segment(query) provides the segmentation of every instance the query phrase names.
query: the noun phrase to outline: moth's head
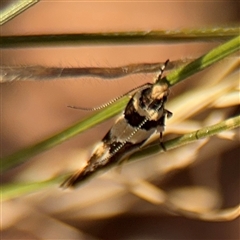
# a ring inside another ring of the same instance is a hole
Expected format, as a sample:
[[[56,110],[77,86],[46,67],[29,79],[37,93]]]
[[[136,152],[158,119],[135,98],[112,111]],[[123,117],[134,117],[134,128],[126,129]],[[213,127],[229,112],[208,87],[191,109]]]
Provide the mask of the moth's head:
[[[153,86],[151,90],[151,94],[150,96],[152,100],[156,100],[167,99],[168,94],[169,96],[169,91],[168,84],[163,82],[158,84],[153,85]]]

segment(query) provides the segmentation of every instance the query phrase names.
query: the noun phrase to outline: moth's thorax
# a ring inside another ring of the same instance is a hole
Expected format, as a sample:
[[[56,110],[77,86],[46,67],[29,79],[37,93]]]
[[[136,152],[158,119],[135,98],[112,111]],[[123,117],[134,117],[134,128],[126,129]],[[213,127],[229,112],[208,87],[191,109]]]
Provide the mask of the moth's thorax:
[[[169,93],[168,86],[167,84],[156,84],[141,91],[136,93],[133,98],[133,103],[134,107],[138,113],[142,116],[146,117],[150,120],[154,120],[155,121],[159,120],[162,116],[164,112],[164,104],[167,100],[167,97]]]

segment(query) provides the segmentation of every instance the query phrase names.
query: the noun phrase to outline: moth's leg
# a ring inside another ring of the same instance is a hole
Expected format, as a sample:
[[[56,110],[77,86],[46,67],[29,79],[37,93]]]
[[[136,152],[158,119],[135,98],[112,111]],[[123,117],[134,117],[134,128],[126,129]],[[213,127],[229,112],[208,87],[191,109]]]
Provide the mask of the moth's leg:
[[[166,109],[164,109],[164,115],[162,125],[165,126],[165,118],[167,115],[167,118],[173,117],[171,116],[174,114]],[[163,138],[163,131],[160,131],[160,135],[159,140],[161,148],[162,146],[163,151],[167,152],[165,151],[167,151],[165,145],[164,147]]]
[[[154,135],[156,134],[154,134],[151,136],[143,142],[143,144],[138,148],[141,149],[148,145],[152,142],[154,141],[152,140],[156,137]],[[163,142],[163,131],[160,131],[159,134],[160,134],[159,137],[159,143],[163,150],[164,151],[166,151],[166,149]]]
[[[164,114],[167,115],[167,118],[171,118],[173,114],[173,113],[169,111],[166,109],[164,109]]]
[[[139,146],[139,149],[141,149],[148,145],[152,142],[153,142],[154,138],[156,138],[156,136],[153,136],[156,134],[153,134],[143,142],[142,145]]]
[[[163,142],[163,133],[161,130],[159,140],[160,145],[162,148],[165,153],[167,151]]]
[[[163,150],[163,151],[167,151],[164,145],[163,140],[163,134],[165,125],[165,121],[166,117],[169,118],[172,116],[172,112],[171,112],[166,109],[164,109],[164,112],[160,122],[159,123],[158,132],[159,130],[159,143]]]

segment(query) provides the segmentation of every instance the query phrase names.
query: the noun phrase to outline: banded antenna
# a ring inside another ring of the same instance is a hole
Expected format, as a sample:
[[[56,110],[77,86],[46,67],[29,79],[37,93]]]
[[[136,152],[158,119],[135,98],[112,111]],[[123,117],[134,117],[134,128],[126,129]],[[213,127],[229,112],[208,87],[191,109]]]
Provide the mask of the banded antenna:
[[[160,69],[160,73],[156,79],[155,82],[156,84],[157,81],[162,79],[162,75],[166,67],[169,62],[169,60],[168,58]]]
[[[89,108],[74,106],[67,106],[67,107],[80,110],[91,111],[95,111],[100,110],[106,107],[107,107],[123,97],[132,93],[136,91],[137,90],[143,90],[143,89],[148,87],[152,85],[151,83],[146,83],[132,89],[124,94],[112,99],[108,102],[101,105],[97,107]],[[163,65],[160,69],[160,73],[154,82],[156,82],[161,79],[162,75],[163,72],[169,61],[169,58]]]
[[[100,110],[104,108],[109,106],[118,100],[131,93],[137,90],[141,90],[148,87],[149,86],[153,84],[147,83],[144,84],[139,86],[132,89],[124,94],[112,99],[108,102],[101,105],[97,107],[89,108],[74,106],[67,106],[67,107],[75,109],[83,110],[88,111],[95,111]]]

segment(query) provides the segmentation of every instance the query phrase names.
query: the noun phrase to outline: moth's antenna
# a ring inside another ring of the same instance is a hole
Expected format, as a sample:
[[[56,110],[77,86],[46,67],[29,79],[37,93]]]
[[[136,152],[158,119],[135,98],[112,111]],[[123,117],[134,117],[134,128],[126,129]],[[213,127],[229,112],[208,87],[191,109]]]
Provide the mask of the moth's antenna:
[[[123,97],[137,90],[143,89],[151,85],[153,85],[149,83],[145,83],[132,89],[124,94],[112,99],[112,100],[97,107],[92,108],[88,108],[75,106],[67,106],[67,107],[75,109],[83,110],[88,111],[95,111],[100,110],[106,107],[107,107]],[[165,61],[165,62],[160,69],[160,73],[155,81],[156,83],[160,78],[161,80],[162,74],[167,65],[169,61],[169,59]]]
[[[162,77],[162,75],[168,63],[169,63],[169,59],[167,59],[160,69],[160,72],[157,77],[155,81],[155,83],[161,79]]]
[[[112,104],[118,100],[134,91],[138,90],[139,88],[139,90],[145,88],[150,85],[151,85],[150,83],[146,83],[144,84],[139,86],[132,89],[124,94],[119,96],[115,98],[114,98],[108,102],[101,105],[97,107],[91,108],[80,107],[74,106],[67,106],[67,107],[75,109],[83,110],[88,111],[96,111],[104,108]]]

